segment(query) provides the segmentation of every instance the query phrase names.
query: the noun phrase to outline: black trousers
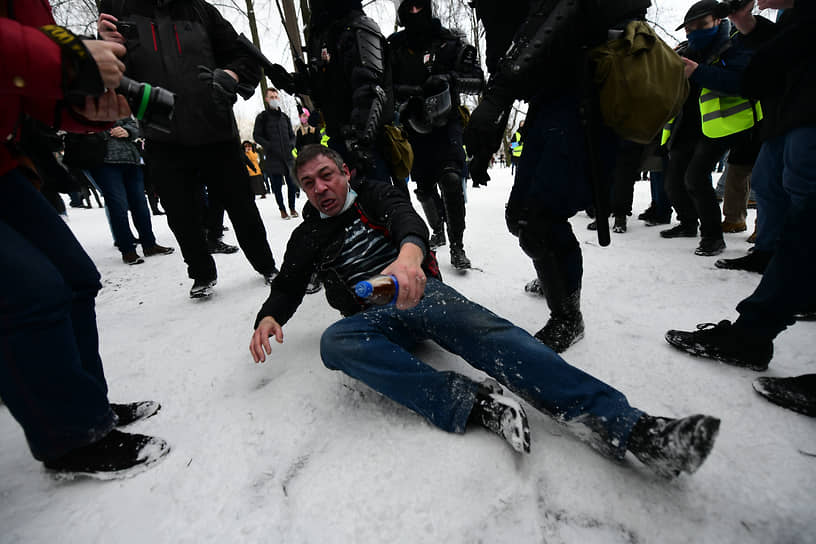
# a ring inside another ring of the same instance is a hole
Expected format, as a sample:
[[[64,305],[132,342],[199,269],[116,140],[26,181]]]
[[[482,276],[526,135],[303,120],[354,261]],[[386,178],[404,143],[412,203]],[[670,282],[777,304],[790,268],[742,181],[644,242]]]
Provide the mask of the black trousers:
[[[195,146],[148,142],[145,159],[149,163],[152,178],[166,212],[169,225],[175,236],[188,269],[189,278],[206,282],[217,277],[215,262],[208,250],[205,235],[206,220],[201,202],[204,186],[211,203],[216,202],[225,209],[233,225],[239,245],[254,269],[262,275],[271,272],[276,264],[266,238],[266,233],[250,187],[248,174],[242,158],[243,153],[239,140],[231,141]]]

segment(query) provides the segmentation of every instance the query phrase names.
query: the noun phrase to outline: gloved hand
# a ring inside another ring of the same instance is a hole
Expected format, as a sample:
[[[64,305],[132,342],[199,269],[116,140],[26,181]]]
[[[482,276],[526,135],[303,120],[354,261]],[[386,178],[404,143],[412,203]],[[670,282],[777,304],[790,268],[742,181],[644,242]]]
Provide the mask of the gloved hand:
[[[351,125],[343,128],[342,132],[345,145],[350,155],[350,163],[353,168],[357,170],[357,175],[370,174],[374,172],[376,168],[376,161],[374,153],[370,146],[361,141],[354,135],[356,132]]]
[[[274,64],[272,67],[273,69],[266,72],[266,76],[268,77],[275,87],[282,90],[291,95],[295,94],[296,91],[294,77],[286,69],[286,68],[278,64]]]
[[[225,71],[219,68],[213,70],[203,65],[199,65],[199,79],[210,86],[213,100],[216,106],[225,110],[230,110],[233,104],[237,101],[238,81]]]
[[[499,148],[506,126],[512,104],[512,97],[504,96],[498,93],[487,92],[479,105],[473,112],[464,133],[464,141],[468,154],[473,157],[469,164],[469,170],[474,182],[480,183],[487,182],[490,178],[487,172],[493,153]]]

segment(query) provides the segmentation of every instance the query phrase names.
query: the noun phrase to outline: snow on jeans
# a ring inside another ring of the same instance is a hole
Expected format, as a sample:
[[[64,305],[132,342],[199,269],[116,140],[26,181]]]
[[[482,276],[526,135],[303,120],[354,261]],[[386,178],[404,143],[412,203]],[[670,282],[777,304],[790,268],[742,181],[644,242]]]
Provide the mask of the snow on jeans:
[[[466,298],[452,288],[433,278],[429,278],[424,297],[414,309],[398,311],[394,305],[373,307],[335,323],[324,332],[321,339],[321,356],[328,369],[339,370],[365,383],[382,394],[418,413],[443,430],[463,433],[475,399],[477,383],[459,373],[438,371],[414,357],[408,350],[418,342],[429,339],[496,379],[538,409],[554,416],[563,422],[584,424],[594,433],[593,446],[618,458],[624,457],[629,433],[642,412],[630,406],[623,394],[588,374],[572,366],[525,331]]]
[[[104,436],[114,425],[114,416],[107,402],[107,387],[99,354],[94,299],[101,286],[99,273],[68,227],[52,207],[16,169],[0,177],[0,323],[0,395],[14,417],[22,426],[34,458],[45,461],[56,458],[70,450]]]

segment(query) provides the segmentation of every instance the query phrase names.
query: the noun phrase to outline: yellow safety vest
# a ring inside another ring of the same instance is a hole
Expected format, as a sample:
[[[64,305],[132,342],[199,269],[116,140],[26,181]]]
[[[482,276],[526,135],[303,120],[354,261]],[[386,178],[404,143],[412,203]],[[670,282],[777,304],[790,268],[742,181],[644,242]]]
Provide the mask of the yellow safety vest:
[[[672,117],[664,126],[662,132],[660,145],[662,146],[667,143],[671,135],[677,117]]]
[[[702,133],[709,138],[720,138],[741,132],[752,127],[764,117],[760,102],[741,97],[725,95],[707,88],[703,88],[700,95],[699,101],[702,123]]]
[[[321,138],[320,144],[326,147],[328,147],[328,143],[331,137],[327,135],[325,127],[321,128],[320,132]]]
[[[521,156],[523,149],[523,142],[521,141],[521,137],[520,132],[516,132],[513,137],[513,142],[519,143],[516,147],[511,149],[512,156],[517,158]]]

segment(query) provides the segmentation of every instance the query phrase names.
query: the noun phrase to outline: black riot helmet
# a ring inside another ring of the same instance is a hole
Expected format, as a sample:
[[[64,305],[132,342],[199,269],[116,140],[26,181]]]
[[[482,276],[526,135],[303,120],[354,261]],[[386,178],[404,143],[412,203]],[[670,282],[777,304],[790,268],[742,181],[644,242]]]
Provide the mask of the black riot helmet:
[[[331,23],[345,15],[352,10],[358,10],[362,11],[362,0],[311,0],[311,16],[309,24],[310,31],[321,31],[327,28]]]
[[[431,22],[433,14],[432,0],[402,0],[397,11],[397,16],[398,24],[405,27],[409,31],[416,31],[421,33],[430,29]],[[410,13],[412,7],[421,8],[418,13]]]

